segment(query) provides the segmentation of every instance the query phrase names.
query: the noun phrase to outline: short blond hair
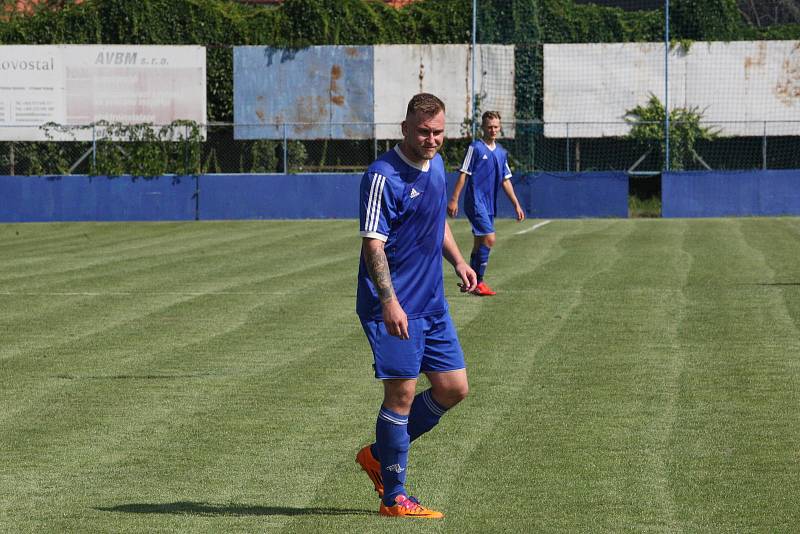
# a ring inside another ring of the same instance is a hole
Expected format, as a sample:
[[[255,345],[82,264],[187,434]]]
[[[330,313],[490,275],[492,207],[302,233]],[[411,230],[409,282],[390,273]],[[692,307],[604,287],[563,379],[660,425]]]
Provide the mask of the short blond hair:
[[[445,112],[445,105],[443,101],[434,95],[429,93],[419,93],[412,97],[408,104],[406,118],[418,112],[424,115],[435,115],[440,112]]]

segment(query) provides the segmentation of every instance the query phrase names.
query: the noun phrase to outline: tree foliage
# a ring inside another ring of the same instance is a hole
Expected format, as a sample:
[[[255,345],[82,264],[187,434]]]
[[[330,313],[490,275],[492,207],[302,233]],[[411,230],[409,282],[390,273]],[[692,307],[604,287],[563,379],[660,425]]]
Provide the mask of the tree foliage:
[[[669,115],[670,121],[670,132],[669,136],[670,152],[670,170],[681,170],[691,166],[692,161],[699,158],[694,148],[698,140],[713,140],[718,136],[713,129],[700,125],[703,114],[699,107],[683,108],[678,107],[671,110]],[[641,142],[643,146],[651,146],[656,143],[661,146],[660,154],[666,154],[666,141],[664,133],[664,126],[666,117],[664,104],[652,93],[647,104],[637,106],[626,113],[625,119],[632,127],[628,137]]]
[[[0,44],[194,44],[207,46],[208,120],[229,122],[233,120],[232,47],[238,45],[258,45],[295,48],[316,45],[351,45],[428,43],[461,44],[471,43],[471,0],[421,0],[396,11],[379,0],[287,0],[279,7],[251,6],[227,0],[86,0],[78,5],[66,0],[47,0],[59,4],[60,9],[39,9],[35,15],[13,17],[0,26]],[[542,43],[663,41],[663,11],[631,11],[589,4],[576,5],[570,0],[480,0],[477,41],[481,43],[515,44],[517,118],[526,119],[541,117]],[[775,25],[762,29],[748,24],[735,0],[672,0],[672,30],[674,39],[713,40],[800,38],[800,25]]]
[[[684,39],[714,41],[727,41],[734,40],[741,35],[745,27],[744,20],[735,0],[674,0],[670,7],[672,34],[674,39]]]

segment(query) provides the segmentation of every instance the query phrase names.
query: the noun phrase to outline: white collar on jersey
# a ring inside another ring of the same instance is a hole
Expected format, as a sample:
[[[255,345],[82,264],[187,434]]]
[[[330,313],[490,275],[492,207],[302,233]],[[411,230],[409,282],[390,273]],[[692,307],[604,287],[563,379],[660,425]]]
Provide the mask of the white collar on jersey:
[[[496,141],[493,146],[489,146],[484,139],[480,139],[485,145],[489,150],[493,152],[496,148],[497,146]]]
[[[406,164],[423,172],[427,172],[430,167],[430,160],[425,160],[424,164],[421,166],[412,162],[405,156],[400,148],[400,144],[396,144],[394,148],[395,151],[398,155]]]

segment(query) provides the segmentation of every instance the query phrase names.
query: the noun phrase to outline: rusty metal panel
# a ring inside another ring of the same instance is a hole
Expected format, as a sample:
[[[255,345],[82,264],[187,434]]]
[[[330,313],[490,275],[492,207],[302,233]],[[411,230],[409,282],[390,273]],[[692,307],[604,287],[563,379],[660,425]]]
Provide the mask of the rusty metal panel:
[[[255,46],[234,47],[234,103],[235,139],[283,139],[285,134],[290,139],[368,139],[373,137],[374,110],[373,51],[372,46],[317,46],[294,50]]]

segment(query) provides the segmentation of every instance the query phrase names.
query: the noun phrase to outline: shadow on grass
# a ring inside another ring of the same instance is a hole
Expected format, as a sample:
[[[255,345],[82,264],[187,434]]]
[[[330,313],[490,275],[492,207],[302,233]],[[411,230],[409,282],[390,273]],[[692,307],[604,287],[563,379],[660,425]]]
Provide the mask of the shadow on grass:
[[[81,376],[65,374],[60,374],[53,377],[68,380],[157,380],[162,379],[171,380],[189,378],[206,378],[211,375],[206,374],[179,374],[165,375],[153,374],[131,375],[126,374],[114,375],[87,375]]]
[[[224,505],[201,502],[178,501],[171,503],[135,503],[125,504],[109,507],[95,507],[98,511],[150,514],[168,514],[214,516],[269,516],[278,515],[282,516],[321,515],[331,516],[342,515],[374,515],[374,510],[315,507],[252,506],[246,505],[228,504]]]

